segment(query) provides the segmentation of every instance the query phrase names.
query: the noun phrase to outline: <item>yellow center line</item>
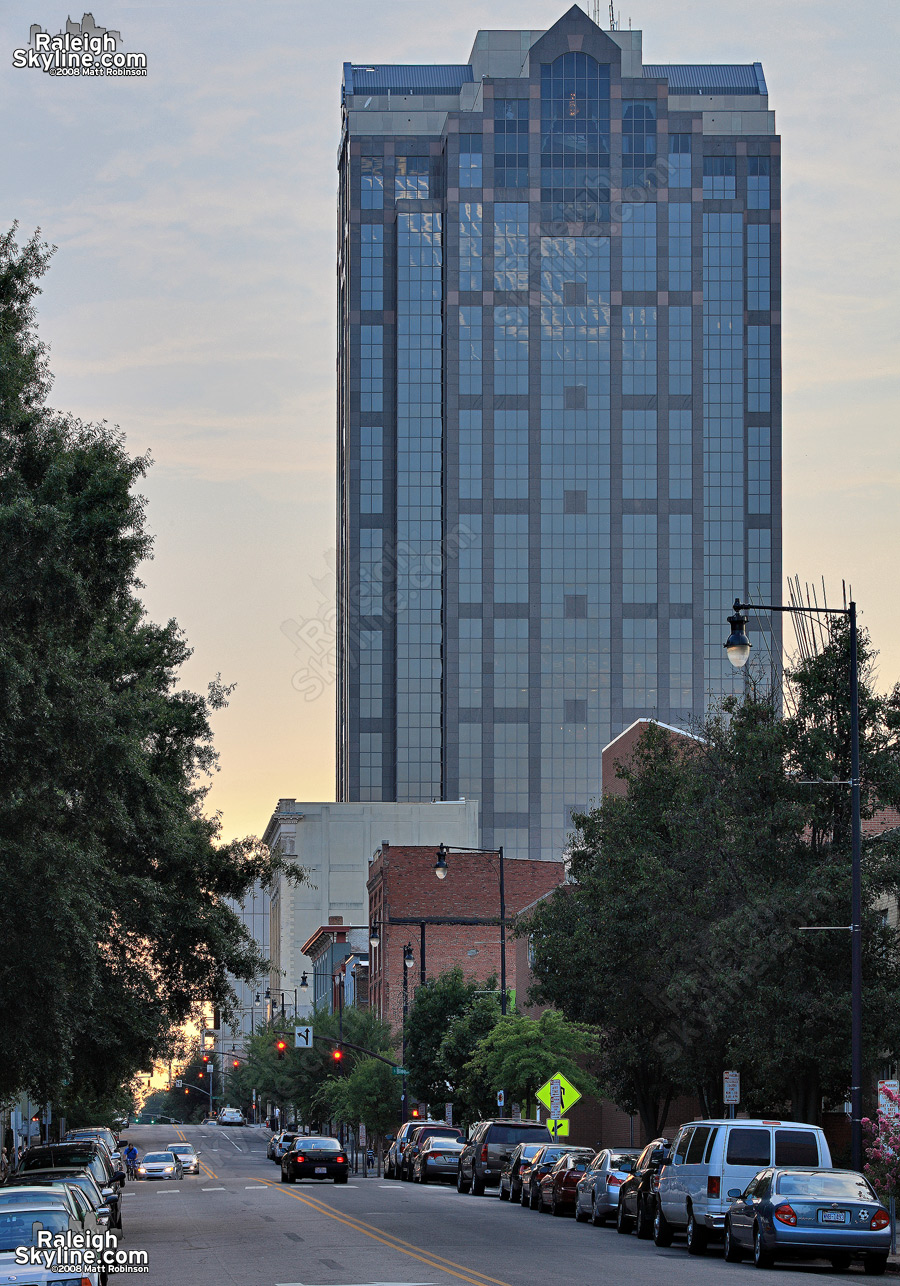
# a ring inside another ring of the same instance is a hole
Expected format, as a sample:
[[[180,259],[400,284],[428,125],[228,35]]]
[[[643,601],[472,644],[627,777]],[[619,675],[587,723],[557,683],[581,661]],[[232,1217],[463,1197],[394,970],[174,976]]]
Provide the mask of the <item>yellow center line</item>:
[[[200,1167],[208,1177],[215,1179],[219,1177],[214,1173],[201,1161],[199,1163]]]
[[[477,1286],[483,1286],[487,1282],[497,1286],[509,1286],[509,1284],[485,1275],[472,1276],[467,1275],[478,1271],[423,1250],[351,1216],[341,1215],[325,1204],[313,1198],[289,1191],[269,1180],[259,1179],[257,1181],[301,1202],[388,1247],[417,1260],[431,1267]],[[464,1270],[459,1273],[453,1269]]]

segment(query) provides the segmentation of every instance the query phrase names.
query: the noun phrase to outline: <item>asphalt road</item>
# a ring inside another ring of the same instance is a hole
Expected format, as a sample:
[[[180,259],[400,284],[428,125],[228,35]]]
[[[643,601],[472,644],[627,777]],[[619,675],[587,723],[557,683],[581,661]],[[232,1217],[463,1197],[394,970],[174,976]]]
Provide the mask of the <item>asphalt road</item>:
[[[127,1135],[143,1154],[184,1137],[201,1151],[202,1174],[179,1182],[135,1182],[125,1186],[123,1248],[148,1250],[150,1274],[110,1277],[149,1286],[458,1286],[589,1286],[598,1281],[624,1286],[740,1286],[760,1279],[770,1285],[848,1279],[826,1265],[769,1270],[761,1279],[752,1265],[725,1266],[720,1249],[692,1259],[679,1241],[668,1251],[617,1234],[613,1227],[598,1228],[500,1203],[496,1197],[459,1196],[453,1187],[417,1185],[352,1176],[346,1186],[310,1181],[281,1186],[278,1167],[264,1157],[268,1132],[254,1128],[132,1126]]]

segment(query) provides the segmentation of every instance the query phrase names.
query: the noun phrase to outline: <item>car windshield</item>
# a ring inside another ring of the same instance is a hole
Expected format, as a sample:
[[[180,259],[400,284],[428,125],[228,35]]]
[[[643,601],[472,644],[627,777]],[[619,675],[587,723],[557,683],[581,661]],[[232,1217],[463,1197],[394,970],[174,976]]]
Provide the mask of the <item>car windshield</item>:
[[[779,1196],[802,1197],[825,1200],[842,1199],[869,1201],[877,1200],[874,1192],[868,1182],[862,1175],[852,1172],[820,1171],[814,1172],[783,1173],[778,1177],[777,1192]]]
[[[69,1217],[65,1209],[41,1208],[42,1209],[0,1210],[0,1252],[10,1252],[21,1246],[31,1247],[37,1245],[37,1234],[42,1231],[47,1231],[54,1235],[68,1231]]]
[[[554,1163],[565,1155],[565,1150],[561,1148],[547,1148],[544,1152],[541,1158],[541,1164],[547,1164]]]
[[[426,1141],[425,1147],[430,1151],[463,1151],[464,1144],[459,1139],[453,1138],[431,1138]]]
[[[71,1147],[63,1145],[52,1149],[37,1149],[25,1155],[22,1165],[25,1170],[51,1167],[55,1164],[75,1165],[79,1166],[91,1164],[97,1155],[97,1151],[90,1151],[80,1148],[76,1145]]]
[[[457,1139],[461,1136],[461,1131],[454,1127],[428,1127],[422,1137],[436,1137],[452,1139]]]
[[[171,1164],[173,1160],[172,1155],[168,1152],[159,1152],[157,1153],[147,1153],[143,1159],[143,1164],[164,1162]]]
[[[194,1150],[192,1145],[185,1143],[176,1143],[167,1146],[167,1151],[177,1154],[193,1154]]]
[[[297,1142],[297,1148],[319,1151],[331,1151],[338,1152],[342,1150],[339,1140],[326,1137],[312,1137],[305,1139],[299,1139]]]

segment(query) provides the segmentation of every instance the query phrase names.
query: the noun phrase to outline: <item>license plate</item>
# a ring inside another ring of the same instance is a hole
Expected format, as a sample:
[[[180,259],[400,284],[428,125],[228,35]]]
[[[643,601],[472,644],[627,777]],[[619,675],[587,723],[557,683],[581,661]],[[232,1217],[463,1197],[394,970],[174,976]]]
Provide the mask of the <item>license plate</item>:
[[[823,1222],[832,1223],[838,1223],[843,1224],[845,1221],[845,1212],[841,1211],[826,1210],[821,1212],[821,1217]]]
[[[327,1166],[318,1166],[314,1168],[314,1173],[319,1174],[327,1174]]]

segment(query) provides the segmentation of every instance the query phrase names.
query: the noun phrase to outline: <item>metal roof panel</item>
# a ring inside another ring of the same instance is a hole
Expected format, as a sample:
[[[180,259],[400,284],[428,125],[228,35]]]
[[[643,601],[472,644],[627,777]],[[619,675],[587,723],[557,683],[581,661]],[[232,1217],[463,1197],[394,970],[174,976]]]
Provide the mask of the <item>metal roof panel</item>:
[[[643,65],[644,77],[668,79],[670,92],[680,94],[709,95],[759,95],[767,92],[761,64],[756,63],[747,65]]]

